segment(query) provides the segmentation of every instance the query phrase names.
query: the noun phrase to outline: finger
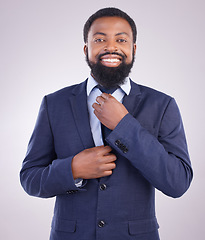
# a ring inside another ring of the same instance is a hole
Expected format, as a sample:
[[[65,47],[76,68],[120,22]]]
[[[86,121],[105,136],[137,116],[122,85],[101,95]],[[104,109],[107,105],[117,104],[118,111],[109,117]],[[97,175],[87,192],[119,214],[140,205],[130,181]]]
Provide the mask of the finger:
[[[112,149],[110,146],[106,146],[103,145],[99,146],[92,148],[94,151],[98,151],[101,155],[104,155],[109,153],[113,150]]]
[[[116,167],[116,163],[113,162],[111,163],[106,164],[108,169],[111,170],[115,169]]]
[[[114,162],[112,163],[106,164],[107,171],[108,170],[112,170],[116,168],[116,164]]]
[[[99,110],[101,109],[97,110],[95,108],[94,113],[99,120],[102,121],[100,118],[101,118],[101,110]]]
[[[101,177],[104,177],[112,175],[112,170],[107,170],[109,171],[105,171]]]
[[[115,162],[117,159],[117,158],[113,153],[112,155],[104,156],[105,157],[101,159],[101,162],[107,164]]]
[[[104,145],[100,145],[100,146],[93,147],[93,149],[104,149],[106,147]]]
[[[115,169],[116,168],[116,164],[114,163],[107,163],[109,164],[105,164],[100,167],[101,172],[103,172]]]
[[[92,107],[97,111],[99,112],[101,109],[100,105],[96,103],[93,103]]]
[[[102,92],[101,97],[104,98],[106,100],[110,98],[111,96],[112,98],[111,94],[103,93]]]
[[[99,164],[105,165],[104,164],[114,163],[117,159],[117,157],[113,154],[109,154],[111,155],[105,155],[99,158],[98,159]]]
[[[109,153],[113,150],[112,149],[111,147],[107,145],[106,147],[105,145],[103,149],[102,149],[104,153]]]
[[[96,99],[97,102],[101,105],[103,105],[105,100],[102,96],[98,96]]]

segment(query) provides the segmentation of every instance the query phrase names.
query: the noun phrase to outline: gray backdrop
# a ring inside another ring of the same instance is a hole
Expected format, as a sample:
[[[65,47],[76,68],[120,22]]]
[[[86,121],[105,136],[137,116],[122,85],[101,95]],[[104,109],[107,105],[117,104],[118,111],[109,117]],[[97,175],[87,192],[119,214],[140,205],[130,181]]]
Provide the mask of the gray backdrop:
[[[157,191],[156,195],[157,215],[160,225],[160,234],[162,240],[203,240],[205,235],[204,218],[205,213],[204,202],[204,128],[205,119],[204,108],[204,92],[205,18],[205,0],[117,0],[103,1],[89,0],[85,1],[53,0],[0,0],[0,95],[1,113],[0,117],[1,175],[0,187],[1,191],[0,218],[0,239],[7,240],[19,239],[24,240],[48,239],[53,209],[54,199],[40,199],[28,196],[21,187],[19,181],[19,172],[36,119],[40,103],[44,95],[66,86],[83,81],[89,75],[89,69],[86,64],[83,49],[82,29],[85,22],[90,15],[100,8],[110,6],[118,7],[130,14],[136,22],[138,29],[138,36],[136,61],[131,76],[134,81],[154,88],[167,93],[175,98],[180,108],[184,123],[194,170],[194,179],[188,192],[179,199],[172,199]]]

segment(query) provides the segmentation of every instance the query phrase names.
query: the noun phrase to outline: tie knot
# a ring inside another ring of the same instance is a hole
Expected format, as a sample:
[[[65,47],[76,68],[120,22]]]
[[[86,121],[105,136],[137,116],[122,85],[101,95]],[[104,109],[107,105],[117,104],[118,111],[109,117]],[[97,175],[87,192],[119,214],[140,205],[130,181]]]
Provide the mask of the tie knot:
[[[103,93],[112,94],[114,91],[115,93],[115,90],[119,87],[107,88],[102,86],[98,84],[96,87],[100,89],[99,90]]]

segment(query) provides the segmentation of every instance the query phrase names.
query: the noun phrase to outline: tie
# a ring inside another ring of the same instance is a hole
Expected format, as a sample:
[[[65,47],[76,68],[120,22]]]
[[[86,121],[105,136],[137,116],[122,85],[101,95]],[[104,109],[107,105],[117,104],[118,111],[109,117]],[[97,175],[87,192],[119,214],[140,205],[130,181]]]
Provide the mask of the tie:
[[[118,87],[108,88],[104,87],[100,85],[96,85],[98,86],[96,87],[100,89],[102,93],[112,94]]]
[[[105,140],[111,132],[113,130],[111,130],[102,124],[101,123],[102,136],[104,144],[104,145],[108,145],[107,144]],[[96,87],[100,89],[102,93],[106,93],[111,94],[119,87],[110,88],[106,88],[100,85],[96,85],[98,86]]]

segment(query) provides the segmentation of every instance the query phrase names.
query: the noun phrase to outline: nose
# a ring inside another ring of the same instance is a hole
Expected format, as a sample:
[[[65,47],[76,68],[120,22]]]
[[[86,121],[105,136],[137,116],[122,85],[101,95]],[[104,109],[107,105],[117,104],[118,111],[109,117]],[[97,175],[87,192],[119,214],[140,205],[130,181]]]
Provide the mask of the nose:
[[[116,43],[117,42],[113,41],[109,40],[111,41],[107,41],[105,46],[104,47],[104,51],[115,52],[118,50],[117,45],[116,47]]]

